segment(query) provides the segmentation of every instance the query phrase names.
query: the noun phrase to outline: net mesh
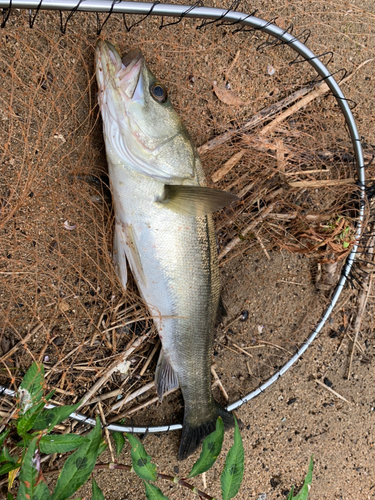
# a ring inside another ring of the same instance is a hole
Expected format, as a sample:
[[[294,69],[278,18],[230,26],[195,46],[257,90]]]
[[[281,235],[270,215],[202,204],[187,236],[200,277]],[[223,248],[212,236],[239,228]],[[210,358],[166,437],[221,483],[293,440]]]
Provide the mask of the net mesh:
[[[127,33],[122,16],[110,16],[101,34],[115,43],[123,53],[139,46],[152,71],[167,85],[173,103],[199,149],[210,186],[231,191],[241,197],[239,204],[216,214],[224,302],[229,313],[215,332],[213,379],[217,399],[235,401],[270,376],[293,355],[319,321],[354,240],[359,198],[352,145],[335,99],[317,84],[315,71],[306,63],[290,64],[297,56],[289,46],[268,44],[273,40],[259,32],[234,32],[233,27],[201,26],[202,20],[185,20],[160,30],[160,18],[147,18]],[[31,30],[27,11],[12,11],[1,35],[0,70],[2,77],[0,101],[0,312],[1,384],[15,389],[32,360],[44,362],[48,387],[57,391],[53,399],[58,403],[71,403],[87,395],[98,379],[104,383],[88,397],[84,411],[90,416],[101,399],[108,422],[124,416],[145,424],[180,421],[182,400],[178,393],[171,394],[158,410],[152,383],[157,357],[157,333],[133,281],[124,292],[117,278],[111,258],[113,216],[93,67],[97,22],[95,14],[75,13],[67,22],[65,35],[59,31],[59,14],[39,11]],[[366,133],[364,142],[367,161],[371,158],[373,138],[371,102],[365,91],[373,78],[371,62],[355,72],[365,52],[371,59],[374,34],[373,15],[349,3],[320,2],[290,2],[260,11],[257,16],[270,20],[277,13],[279,26],[286,29],[296,17],[299,33],[314,26],[308,44],[318,55],[332,49],[331,73],[345,68],[352,75],[343,92],[358,105],[354,112],[358,127]],[[320,95],[277,122],[273,121],[286,110],[279,103],[297,93],[307,96],[320,89]],[[111,366],[126,349],[130,349],[124,369],[107,376]],[[260,112],[264,114],[243,132],[240,127]],[[127,27],[141,20],[142,16],[126,16]],[[220,137],[223,141],[213,144],[208,141]],[[250,12],[245,3],[240,10]]]

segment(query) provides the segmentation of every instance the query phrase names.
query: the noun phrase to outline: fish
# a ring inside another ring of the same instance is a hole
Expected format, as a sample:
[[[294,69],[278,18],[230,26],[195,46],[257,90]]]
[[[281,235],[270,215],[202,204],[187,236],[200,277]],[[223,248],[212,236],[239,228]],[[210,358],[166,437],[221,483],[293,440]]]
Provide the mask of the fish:
[[[204,171],[196,149],[185,126],[172,105],[166,86],[155,77],[148,67],[141,50],[134,49],[121,58],[118,49],[110,41],[98,40],[95,59],[98,96],[115,217],[113,252],[116,268],[123,287],[127,286],[127,263],[156,326],[162,346],[155,374],[155,384],[160,401],[165,393],[180,386],[184,402],[184,414],[178,458],[182,461],[195,451],[206,436],[215,430],[216,420],[220,415],[226,429],[234,426],[233,415],[216,402],[211,392],[211,363],[214,329],[220,298],[220,284],[216,237],[212,213],[217,210],[239,199],[233,194],[207,187]]]

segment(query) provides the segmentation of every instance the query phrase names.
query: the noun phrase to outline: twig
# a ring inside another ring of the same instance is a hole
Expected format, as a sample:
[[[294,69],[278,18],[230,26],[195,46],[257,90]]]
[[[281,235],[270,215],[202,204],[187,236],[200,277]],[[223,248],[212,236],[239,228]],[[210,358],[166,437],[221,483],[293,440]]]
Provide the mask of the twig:
[[[142,377],[146,371],[149,365],[161,343],[160,340],[158,340],[151,352],[146,362],[142,368],[139,374]]]
[[[364,280],[362,289],[360,294],[358,298],[358,312],[355,320],[354,327],[354,338],[350,358],[348,370],[347,379],[351,378],[350,377],[352,364],[355,348],[357,343],[358,336],[362,321],[363,315],[365,310],[372,284],[372,280],[373,274],[366,276]]]
[[[42,322],[35,327],[22,339],[13,347],[6,353],[0,358],[0,362],[4,361],[15,353],[19,348],[27,343],[33,335],[37,333],[43,326]]]
[[[329,387],[321,381],[317,379],[315,379],[316,384],[317,383],[327,390],[333,394],[337,397],[346,402],[349,404],[350,404],[350,402],[338,393],[331,388]]]
[[[238,60],[240,55],[241,50],[239,49],[236,54],[228,69],[228,70],[225,71],[225,77],[227,80],[229,76],[234,67]]]
[[[102,406],[100,402],[99,401],[98,406],[102,422],[102,426],[103,426],[106,437],[108,444],[112,462],[115,462],[115,460],[109,431],[107,427],[106,421]]]
[[[305,180],[291,182],[287,182],[289,186],[295,188],[302,188],[300,187],[309,188],[316,188],[328,186],[333,186],[351,184],[355,184],[357,181],[353,178],[349,178],[345,179],[341,179],[319,180],[311,180],[313,181]]]
[[[266,256],[266,257],[269,261],[271,260],[270,256],[261,239],[259,235],[259,232],[254,234],[258,242]]]
[[[82,400],[80,405],[77,409],[81,408],[99,389],[112,375],[117,369],[119,365],[125,362],[125,361],[134,351],[148,336],[148,334],[142,336],[137,338],[129,348],[118,357],[112,365],[106,370],[104,374],[92,387],[85,395]]]
[[[331,170],[328,168],[324,169],[317,169],[305,170],[293,172],[285,172],[284,175],[289,176],[303,175],[315,173],[330,173]]]
[[[266,207],[262,208],[259,212],[258,217],[249,224],[241,233],[242,236],[244,236],[256,227],[256,225],[262,221],[263,219],[267,217],[270,212],[272,212],[279,202],[275,202]],[[226,245],[219,255],[219,261],[226,255],[239,243],[243,241],[243,239],[236,237]]]
[[[111,408],[111,412],[121,408],[123,405],[129,402],[143,394],[149,390],[155,387],[155,382],[153,381],[138,389],[131,394],[124,398],[118,402]]]
[[[233,343],[233,344],[237,349],[251,358],[253,357],[252,355],[237,345],[238,344]]]
[[[215,381],[213,385],[217,385],[220,389],[226,400],[227,402],[229,399],[229,397],[223,385],[222,384],[220,379],[217,374],[215,370],[215,365],[211,366],[211,372],[213,376]]]
[[[270,213],[268,217],[269,219],[273,219],[286,221],[293,220],[299,217],[304,220],[309,220],[313,221],[326,220],[327,218],[326,216],[310,214],[303,214],[303,215],[296,212],[291,212],[293,213],[286,214]]]
[[[312,91],[295,104],[276,117],[273,121],[264,127],[259,133],[259,135],[267,135],[277,126],[287,118],[301,109],[317,98],[329,92],[330,90],[329,86],[324,82],[317,89]],[[374,59],[369,59],[360,64],[353,72],[341,81],[340,85],[342,85],[350,80],[360,68],[372,61]]]
[[[280,111],[307,94],[311,91],[312,87],[308,86],[295,92],[289,96],[265,108],[256,114],[247,122],[238,128],[230,130],[218,136],[197,148],[200,155],[202,155],[217,148],[219,146],[229,141],[238,135],[254,128],[258,125],[276,114]]]
[[[122,393],[122,389],[117,389],[107,393],[103,394],[97,397],[90,400],[90,404],[92,404],[103,401],[110,398],[117,396]]]
[[[203,488],[206,489],[207,489],[206,473],[207,472],[203,472],[202,474],[202,478]]]
[[[271,346],[277,349],[282,350],[286,352],[291,355],[292,353],[286,349],[276,344],[263,340],[259,341],[263,344],[266,344]],[[295,333],[294,331],[293,333]]]

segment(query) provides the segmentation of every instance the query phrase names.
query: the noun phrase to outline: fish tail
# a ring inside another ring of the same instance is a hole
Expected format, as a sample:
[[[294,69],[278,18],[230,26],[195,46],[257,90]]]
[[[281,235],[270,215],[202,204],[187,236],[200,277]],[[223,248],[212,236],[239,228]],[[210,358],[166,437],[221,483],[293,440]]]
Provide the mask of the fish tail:
[[[182,434],[179,450],[178,457],[179,460],[184,460],[196,450],[207,435],[211,434],[216,428],[216,421],[219,416],[222,418],[224,424],[225,430],[234,427],[234,418],[232,414],[226,410],[216,402],[216,413],[212,419],[203,423],[198,426],[192,426],[184,419]]]

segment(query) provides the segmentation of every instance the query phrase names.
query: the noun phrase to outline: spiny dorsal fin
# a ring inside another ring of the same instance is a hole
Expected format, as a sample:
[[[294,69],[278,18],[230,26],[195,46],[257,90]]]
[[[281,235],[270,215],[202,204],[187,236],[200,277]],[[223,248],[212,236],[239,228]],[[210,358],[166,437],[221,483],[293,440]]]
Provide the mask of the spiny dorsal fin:
[[[165,185],[165,186],[164,198],[157,201],[167,208],[178,214],[192,216],[201,216],[208,215],[240,199],[231,193],[201,186],[179,185]]]

